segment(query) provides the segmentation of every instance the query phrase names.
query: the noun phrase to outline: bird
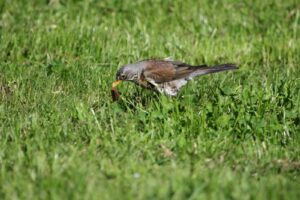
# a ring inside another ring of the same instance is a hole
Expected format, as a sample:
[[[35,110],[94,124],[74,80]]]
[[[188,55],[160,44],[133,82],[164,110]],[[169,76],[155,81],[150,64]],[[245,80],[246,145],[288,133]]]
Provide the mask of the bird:
[[[227,64],[221,64],[209,67],[209,66],[205,64],[199,65],[192,65],[179,61],[175,61],[171,59],[167,58],[168,59],[150,59],[139,61],[135,63],[127,64],[123,66],[117,70],[115,80],[112,84],[113,89],[123,81],[128,81],[133,82],[138,85],[144,88],[153,90],[168,96],[176,96],[182,87],[188,83],[189,81],[198,76],[214,73],[229,70],[234,70],[239,68],[234,64],[229,63]]]

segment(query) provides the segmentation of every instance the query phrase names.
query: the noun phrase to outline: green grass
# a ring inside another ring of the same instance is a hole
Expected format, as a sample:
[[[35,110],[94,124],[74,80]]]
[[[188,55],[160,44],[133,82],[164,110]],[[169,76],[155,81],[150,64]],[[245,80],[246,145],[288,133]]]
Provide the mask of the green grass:
[[[1,0],[0,6],[0,199],[226,199],[300,199],[300,40],[299,36],[300,6],[295,0],[242,1],[229,0],[225,1],[194,0],[178,1],[149,0],[103,1],[53,1]],[[161,58],[170,57],[193,64],[216,64],[234,62],[241,68],[237,71],[203,76],[188,84],[175,99],[140,89],[131,83],[120,85],[119,90],[122,94],[122,99],[114,104],[111,100],[110,88],[117,69],[124,64],[148,58]]]

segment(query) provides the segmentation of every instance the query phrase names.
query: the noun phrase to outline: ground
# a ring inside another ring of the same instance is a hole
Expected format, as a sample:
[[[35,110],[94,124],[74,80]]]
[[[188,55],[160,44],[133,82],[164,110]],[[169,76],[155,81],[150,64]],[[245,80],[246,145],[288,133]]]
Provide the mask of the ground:
[[[300,199],[300,43],[299,32],[300,10],[299,3],[293,0],[244,1],[176,0],[72,1],[46,0],[18,1],[1,0],[0,8],[0,199],[231,199]],[[189,83],[175,99],[141,89],[130,83],[121,84],[118,90],[122,93],[120,102],[112,102],[110,92],[116,70],[122,65],[144,59],[169,57],[192,64],[208,64],[235,63],[241,68],[236,71],[203,76]]]

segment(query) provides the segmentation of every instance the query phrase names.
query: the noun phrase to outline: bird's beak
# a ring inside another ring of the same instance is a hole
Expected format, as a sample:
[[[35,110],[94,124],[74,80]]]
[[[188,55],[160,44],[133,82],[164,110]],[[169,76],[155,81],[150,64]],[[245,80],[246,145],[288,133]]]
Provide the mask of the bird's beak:
[[[114,88],[122,82],[121,80],[116,80],[118,81],[114,81],[112,84],[113,89]]]

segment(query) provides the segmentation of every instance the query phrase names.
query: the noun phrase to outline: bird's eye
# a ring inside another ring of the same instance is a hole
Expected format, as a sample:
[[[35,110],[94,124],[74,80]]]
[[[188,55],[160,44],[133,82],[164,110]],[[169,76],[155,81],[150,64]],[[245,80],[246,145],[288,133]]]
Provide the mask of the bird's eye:
[[[126,78],[125,74],[122,74],[121,77],[121,79],[125,79]]]

